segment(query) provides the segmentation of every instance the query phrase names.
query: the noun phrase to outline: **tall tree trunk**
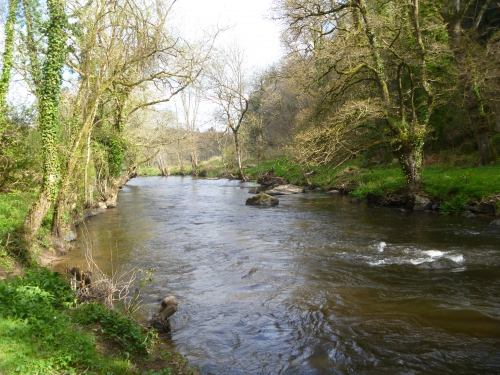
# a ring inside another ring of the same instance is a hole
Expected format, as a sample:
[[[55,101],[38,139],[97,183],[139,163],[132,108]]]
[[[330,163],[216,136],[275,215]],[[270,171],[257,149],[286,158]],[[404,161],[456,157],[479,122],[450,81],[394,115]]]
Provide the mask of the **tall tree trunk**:
[[[241,155],[241,151],[238,138],[238,132],[233,128],[232,128],[234,139],[235,149],[238,166],[240,177],[242,181],[246,181],[247,179],[244,173],[242,166]]]
[[[161,147],[158,154],[156,159],[157,165],[162,175],[162,176],[166,177],[170,176],[170,171],[166,162],[166,161],[163,160],[162,151],[163,151],[163,147]]]
[[[403,146],[395,153],[398,158],[405,177],[407,183],[408,191],[410,195],[416,193],[421,189],[423,181],[421,173],[422,169],[423,149],[423,141],[420,145],[410,144]]]
[[[11,72],[13,61],[14,37],[14,30],[16,14],[19,4],[19,0],[9,0],[9,11],[5,26],[5,37],[3,59],[3,65],[0,80],[0,140],[6,129],[5,113],[6,97],[10,84],[11,76]]]
[[[61,186],[58,192],[52,222],[52,234],[57,237],[61,237],[61,231],[62,219],[67,207],[66,201],[69,193],[70,193],[71,183],[80,158],[81,153],[86,145],[85,141],[87,138],[89,143],[95,117],[98,105],[98,100],[96,95],[90,103],[85,111],[83,122],[79,132],[74,139],[71,150],[66,163],[66,168],[62,180]]]
[[[49,12],[49,20],[47,28],[48,42],[47,54],[42,71],[42,85],[38,88],[37,93],[39,114],[38,118],[41,131],[44,171],[44,179],[41,193],[38,201],[31,207],[23,225],[24,239],[29,249],[32,245],[34,237],[40,228],[42,221],[58,194],[60,178],[60,166],[58,156],[58,130],[60,89],[62,78],[62,69],[64,65],[66,54],[66,17],[63,3],[58,0],[49,0],[47,4]]]

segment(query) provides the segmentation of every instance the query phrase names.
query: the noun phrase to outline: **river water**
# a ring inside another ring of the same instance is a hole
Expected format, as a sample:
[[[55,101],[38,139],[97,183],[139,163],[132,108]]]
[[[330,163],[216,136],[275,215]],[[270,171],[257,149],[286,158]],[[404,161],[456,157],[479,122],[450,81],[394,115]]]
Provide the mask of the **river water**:
[[[187,177],[134,178],[119,192],[117,208],[92,218],[80,228],[79,241],[68,262],[81,265],[84,250],[91,248],[100,269],[110,273],[135,268],[154,268],[153,281],[142,289],[145,311],[157,309],[158,300],[168,295],[177,295],[180,309],[171,319],[173,330],[166,344],[186,356],[192,364],[201,366],[204,374],[460,374],[500,373],[500,230],[488,226],[489,220],[472,220],[421,213],[401,213],[389,208],[351,204],[347,197],[320,193],[281,196],[279,206],[264,208],[244,205],[251,184],[225,180],[206,180]]]

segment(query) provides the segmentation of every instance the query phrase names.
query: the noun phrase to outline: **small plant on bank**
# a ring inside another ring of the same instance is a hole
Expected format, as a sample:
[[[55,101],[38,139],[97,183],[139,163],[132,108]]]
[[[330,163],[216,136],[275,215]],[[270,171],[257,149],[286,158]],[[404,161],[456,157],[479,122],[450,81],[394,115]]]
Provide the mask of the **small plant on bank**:
[[[125,316],[98,303],[87,303],[89,304],[80,305],[73,311],[72,316],[75,321],[85,326],[99,326],[98,330],[107,340],[111,340],[124,349],[131,355],[142,355],[146,354],[148,349],[152,346],[156,337],[154,333],[145,331],[142,327],[138,325],[129,317]]]
[[[458,215],[466,211],[467,205],[467,197],[466,197],[462,195],[458,195],[447,201],[442,202],[440,206],[440,212],[446,215]]]

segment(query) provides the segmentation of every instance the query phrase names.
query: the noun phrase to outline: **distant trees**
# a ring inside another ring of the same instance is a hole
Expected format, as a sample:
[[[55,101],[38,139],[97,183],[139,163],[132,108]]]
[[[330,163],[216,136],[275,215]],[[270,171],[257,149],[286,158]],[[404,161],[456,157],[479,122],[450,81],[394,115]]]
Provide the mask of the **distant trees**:
[[[246,180],[242,164],[242,150],[239,136],[241,127],[243,123],[249,107],[250,76],[245,64],[245,58],[243,49],[235,44],[233,44],[226,49],[217,51],[217,58],[214,58],[211,66],[207,73],[207,79],[209,88],[207,92],[207,97],[216,107],[216,118],[219,123],[223,124],[227,131],[232,133],[234,142],[237,164],[241,180]]]

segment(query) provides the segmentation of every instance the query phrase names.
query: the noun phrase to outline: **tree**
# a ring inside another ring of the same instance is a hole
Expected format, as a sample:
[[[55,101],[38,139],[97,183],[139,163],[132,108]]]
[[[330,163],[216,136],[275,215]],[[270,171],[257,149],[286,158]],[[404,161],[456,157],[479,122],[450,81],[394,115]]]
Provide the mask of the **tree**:
[[[74,188],[72,182],[83,151],[90,146],[89,138],[100,145],[100,150],[106,153],[106,167],[99,176],[107,181],[98,184],[105,188],[101,190],[103,200],[114,199],[123,180],[121,173],[124,154],[128,144],[122,133],[129,116],[148,107],[167,102],[195,80],[212,44],[193,46],[184,40],[172,34],[168,26],[173,2],[119,1],[102,0],[84,6],[77,1],[73,4],[81,28],[72,39],[72,52],[67,63],[78,75],[78,91],[74,99],[71,118],[77,120],[76,131],[66,161],[63,179],[53,217],[52,230],[54,235],[60,236],[61,221],[68,204],[67,199]],[[135,171],[134,164],[128,170]]]
[[[302,123],[308,126],[298,135],[295,149],[297,158],[303,162],[340,164],[351,157],[371,148],[389,146],[400,162],[410,193],[417,191],[422,183],[421,169],[423,148],[431,116],[439,98],[439,82],[444,79],[445,74],[434,74],[448,57],[446,33],[430,2],[415,0],[400,0],[392,2],[373,0],[331,1],[294,0],[277,2],[281,10],[276,16],[287,23],[289,31],[288,44],[294,59],[294,70],[303,87],[307,88],[314,107],[302,112]]]
[[[32,28],[35,18],[33,14],[37,11],[28,1],[24,1],[24,10],[27,27],[27,48],[29,52],[31,77],[35,87],[35,92],[38,102],[38,122],[40,129],[42,141],[42,151],[44,170],[44,177],[42,189],[37,202],[31,207],[23,225],[24,238],[29,247],[43,220],[59,192],[60,174],[60,164],[58,156],[58,137],[60,90],[62,79],[62,71],[67,53],[66,44],[68,36],[67,19],[63,2],[59,0],[47,0],[48,21],[45,27],[45,33],[47,40],[45,59],[41,65],[37,50],[37,46],[32,35],[37,31]]]
[[[250,107],[247,116],[249,139],[249,145],[246,147],[251,150],[256,154],[257,162],[260,163],[265,146],[267,142],[266,135],[268,126],[279,116],[282,111],[281,99],[281,93],[278,87],[279,81],[276,69],[272,68],[262,72],[255,77],[253,84],[253,90],[250,96]]]
[[[497,2],[489,0],[435,0],[436,4],[446,25],[449,36],[450,45],[455,57],[460,79],[463,102],[463,106],[466,110],[470,123],[475,134],[480,156],[479,161],[482,166],[490,163],[490,149],[489,134],[492,128],[492,117],[488,107],[488,99],[485,94],[488,84],[492,79],[489,73],[493,70],[498,72],[500,62],[496,59],[489,57],[486,43],[500,27],[498,20],[500,13]],[[498,100],[498,90],[494,96],[490,100]]]
[[[244,52],[238,45],[234,44],[226,49],[217,51],[217,56],[207,74],[209,85],[208,99],[214,103],[218,108],[216,115],[217,121],[225,126],[227,131],[232,133],[234,142],[237,164],[241,180],[246,180],[242,165],[242,152],[239,137],[239,133],[249,107],[249,76],[244,64],[245,57]]]
[[[198,166],[197,143],[197,139],[198,127],[197,123],[198,117],[199,107],[201,100],[201,88],[198,84],[197,86],[192,86],[191,89],[186,90],[181,93],[181,99],[183,114],[184,125],[187,133],[191,163],[192,172],[196,173]]]

